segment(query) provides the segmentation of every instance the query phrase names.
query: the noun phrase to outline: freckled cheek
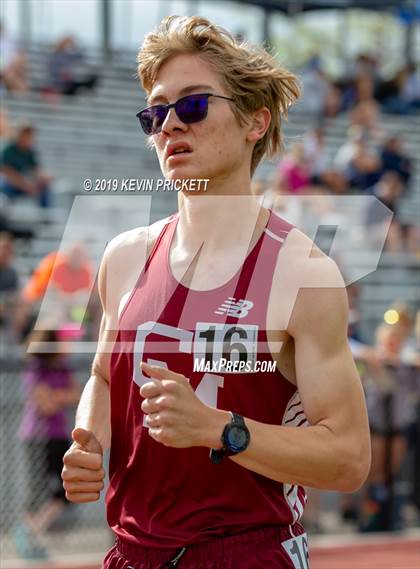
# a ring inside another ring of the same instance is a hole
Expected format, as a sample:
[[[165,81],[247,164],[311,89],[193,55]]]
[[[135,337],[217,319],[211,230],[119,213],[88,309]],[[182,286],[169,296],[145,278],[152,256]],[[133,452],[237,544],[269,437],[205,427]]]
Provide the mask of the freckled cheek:
[[[196,158],[196,166],[207,166],[215,161],[224,163],[228,162],[233,158],[232,145],[236,145],[234,139],[235,135],[234,126],[227,119],[225,128],[221,129],[219,121],[214,125],[207,123],[197,123],[194,127],[193,132],[194,138],[193,145],[196,145],[198,150]]]
[[[213,156],[217,156],[217,158],[225,160],[230,158],[231,154],[231,146],[232,142],[229,137],[224,135],[222,137],[220,134],[220,130],[211,138],[208,139],[212,141],[210,151]]]
[[[222,144],[213,144],[201,157],[200,162],[204,165],[211,165],[216,166],[219,164],[229,162],[231,157],[231,152]]]

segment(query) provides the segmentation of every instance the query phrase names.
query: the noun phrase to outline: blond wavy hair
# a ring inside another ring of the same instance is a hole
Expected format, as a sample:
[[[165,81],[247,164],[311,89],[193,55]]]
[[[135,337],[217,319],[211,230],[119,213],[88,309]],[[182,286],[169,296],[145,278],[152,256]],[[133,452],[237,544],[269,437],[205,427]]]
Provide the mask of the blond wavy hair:
[[[268,129],[263,138],[258,141],[254,148],[251,163],[251,176],[258,164],[265,155],[271,158],[283,149],[282,119],[287,117],[288,108],[295,103],[301,93],[297,78],[294,74],[279,65],[272,55],[263,49],[245,42],[236,41],[229,32],[204,18],[196,16],[191,17],[169,16],[162,21],[157,29],[146,36],[137,57],[139,79],[147,94],[151,92],[159,70],[163,64],[173,57],[180,54],[198,54],[211,64],[221,78],[224,85],[229,94],[234,100],[233,111],[240,125],[247,124],[252,113],[263,107],[267,107],[271,113],[271,121]]]

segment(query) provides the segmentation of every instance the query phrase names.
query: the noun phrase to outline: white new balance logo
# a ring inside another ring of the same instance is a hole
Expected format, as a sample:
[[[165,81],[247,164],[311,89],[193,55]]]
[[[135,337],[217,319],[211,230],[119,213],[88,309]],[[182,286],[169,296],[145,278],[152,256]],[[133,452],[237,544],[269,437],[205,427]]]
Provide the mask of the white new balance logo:
[[[254,305],[254,303],[250,301],[242,299],[237,300],[233,297],[229,297],[214,313],[220,315],[226,314],[229,316],[240,318],[247,316],[248,312]]]

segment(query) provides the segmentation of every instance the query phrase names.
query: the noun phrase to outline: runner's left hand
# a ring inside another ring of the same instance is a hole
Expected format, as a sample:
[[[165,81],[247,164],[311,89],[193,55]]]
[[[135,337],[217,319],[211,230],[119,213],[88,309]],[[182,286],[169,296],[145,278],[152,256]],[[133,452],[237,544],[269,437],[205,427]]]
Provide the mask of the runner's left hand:
[[[150,436],[155,440],[167,446],[179,448],[186,448],[194,446],[206,446],[210,448],[221,448],[220,438],[224,427],[230,420],[229,413],[206,405],[198,398],[190,384],[189,380],[183,375],[161,367],[148,365],[142,361],[141,370],[151,377],[150,382],[145,383],[140,389],[140,394],[144,399],[141,405],[141,409],[145,414]]]

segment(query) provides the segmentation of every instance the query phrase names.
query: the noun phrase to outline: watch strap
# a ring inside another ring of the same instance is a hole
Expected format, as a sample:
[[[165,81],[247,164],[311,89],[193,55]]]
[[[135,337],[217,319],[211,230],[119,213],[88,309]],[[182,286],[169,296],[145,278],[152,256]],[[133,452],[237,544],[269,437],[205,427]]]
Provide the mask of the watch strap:
[[[236,413],[230,411],[231,417],[232,417],[231,424],[237,424],[245,427],[246,426],[245,423],[244,418],[240,415]]]
[[[210,459],[213,463],[217,465],[221,463],[224,457],[225,453],[223,448],[218,450],[216,449],[211,448],[210,451]]]

